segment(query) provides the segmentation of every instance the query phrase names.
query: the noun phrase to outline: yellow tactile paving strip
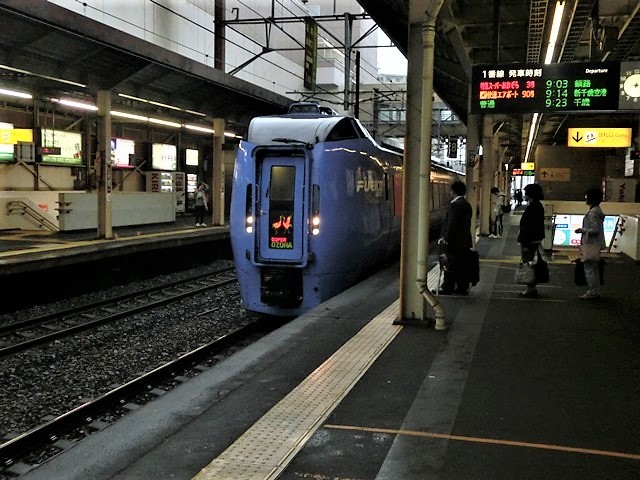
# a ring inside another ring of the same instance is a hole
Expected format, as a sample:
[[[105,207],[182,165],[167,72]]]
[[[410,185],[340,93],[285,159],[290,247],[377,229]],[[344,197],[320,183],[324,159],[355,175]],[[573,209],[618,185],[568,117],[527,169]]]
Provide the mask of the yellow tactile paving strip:
[[[232,445],[197,474],[194,480],[263,480],[276,478],[284,469],[302,447],[399,332],[402,326],[392,325],[399,312],[398,300],[370,322],[250,428]]]

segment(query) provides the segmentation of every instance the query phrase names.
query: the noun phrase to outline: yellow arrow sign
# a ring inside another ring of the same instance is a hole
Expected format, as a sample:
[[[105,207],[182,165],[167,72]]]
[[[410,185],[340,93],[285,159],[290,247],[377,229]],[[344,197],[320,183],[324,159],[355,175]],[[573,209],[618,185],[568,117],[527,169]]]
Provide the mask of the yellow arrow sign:
[[[632,128],[568,128],[568,147],[603,148],[622,148],[631,146],[632,136]]]

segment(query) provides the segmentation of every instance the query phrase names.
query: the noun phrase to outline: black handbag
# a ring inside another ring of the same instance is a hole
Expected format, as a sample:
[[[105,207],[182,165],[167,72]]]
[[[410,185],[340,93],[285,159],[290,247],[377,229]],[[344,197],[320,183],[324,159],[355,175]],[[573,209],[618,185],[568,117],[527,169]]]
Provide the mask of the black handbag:
[[[573,261],[575,264],[574,275],[574,283],[578,286],[586,286],[587,284],[586,278],[584,270],[584,263],[579,258]],[[604,285],[604,273],[606,262],[601,258],[598,263],[598,267],[599,281],[600,285]]]
[[[575,264],[574,275],[574,283],[578,286],[583,286],[587,285],[586,277],[584,270],[584,264],[579,258],[573,261]]]
[[[536,283],[545,283],[549,282],[550,278],[549,273],[548,264],[543,258],[538,247],[536,261],[534,262],[533,267],[535,275],[535,279]]]

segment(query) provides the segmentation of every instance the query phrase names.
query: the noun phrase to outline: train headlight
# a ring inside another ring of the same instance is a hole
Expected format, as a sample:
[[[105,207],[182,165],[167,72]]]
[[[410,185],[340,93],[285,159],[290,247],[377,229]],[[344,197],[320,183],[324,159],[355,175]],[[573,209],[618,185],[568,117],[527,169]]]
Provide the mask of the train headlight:
[[[320,223],[319,210],[320,212],[320,187],[316,184],[312,184],[312,193],[311,200],[312,198],[311,211],[311,224],[312,228],[311,233],[315,236],[319,235],[320,231],[319,227]]]
[[[312,235],[314,235],[314,236],[319,234],[320,230],[319,228],[320,222],[319,216],[313,216],[312,219],[311,223],[312,225]]]
[[[246,216],[245,229],[247,233],[252,233],[253,231],[253,227],[254,219],[252,215]]]

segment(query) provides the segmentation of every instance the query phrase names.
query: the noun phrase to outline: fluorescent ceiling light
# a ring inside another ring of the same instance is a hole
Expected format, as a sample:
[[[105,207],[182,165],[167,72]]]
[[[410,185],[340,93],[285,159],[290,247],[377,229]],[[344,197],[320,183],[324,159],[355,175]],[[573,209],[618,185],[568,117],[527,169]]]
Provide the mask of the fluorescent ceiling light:
[[[55,77],[45,76],[47,75],[42,75],[32,72],[25,70],[14,68],[6,65],[0,64],[0,69],[8,70],[14,72],[21,73],[37,77],[55,81],[66,84],[81,87],[85,89],[87,85]]]
[[[556,4],[552,23],[552,27],[547,48],[544,64],[548,64],[552,61],[557,43],[558,36],[560,27],[562,21],[565,4],[565,2],[559,0]]]
[[[22,98],[27,99],[31,99],[33,98],[31,94],[0,88],[0,94],[10,96]]]
[[[112,116],[121,117],[146,122],[150,119],[149,118],[145,116],[136,115],[118,111],[113,111],[113,110],[110,112]]]
[[[165,120],[149,117],[148,121],[151,123],[178,128],[181,128],[181,124]]]
[[[215,132],[214,130],[209,128],[194,125],[190,125],[186,124],[184,126],[186,129],[198,131],[206,133],[209,133],[214,134]]]
[[[557,41],[565,7],[565,0],[558,0],[556,3],[549,40],[547,47],[544,64],[549,64],[552,62],[557,44]],[[538,125],[542,115],[534,112],[530,126],[528,141],[525,154],[525,162],[528,162]]]
[[[118,96],[124,98],[162,107],[179,111],[185,111],[185,112],[200,116],[207,116],[203,113],[197,112],[195,111],[182,109],[182,108],[167,104],[146,99],[122,93],[118,93]]]
[[[96,111],[98,110],[98,107],[92,104],[85,103],[72,100],[62,99],[58,99],[52,98],[51,100],[60,104],[71,107],[85,110]]]

